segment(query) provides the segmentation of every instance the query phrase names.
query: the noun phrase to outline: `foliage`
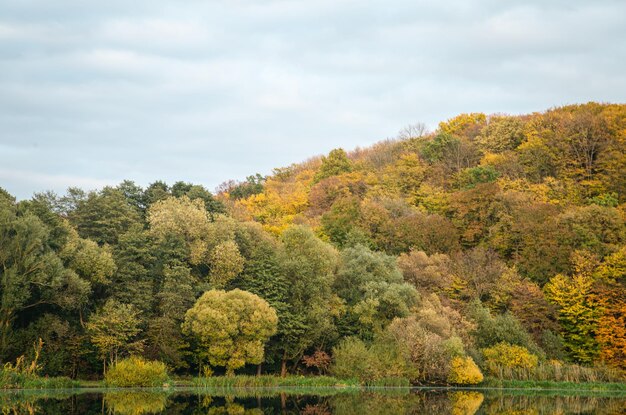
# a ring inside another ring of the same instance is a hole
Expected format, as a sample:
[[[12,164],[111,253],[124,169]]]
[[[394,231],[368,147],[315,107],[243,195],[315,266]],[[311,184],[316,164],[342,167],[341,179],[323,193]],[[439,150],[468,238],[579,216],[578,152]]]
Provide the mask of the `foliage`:
[[[216,246],[211,253],[210,262],[211,263],[210,280],[213,286],[220,288],[224,287],[227,283],[237,276],[244,269],[244,259],[241,255],[235,241],[226,241]]]
[[[132,181],[90,192],[71,187],[63,196],[47,191],[21,201],[0,189],[0,360],[5,363],[34,357],[29,347],[40,338],[47,344],[38,361],[40,375],[94,378],[100,372],[98,359],[107,363],[131,354],[163,362],[179,374],[209,373],[208,343],[183,328],[186,313],[204,292],[213,289],[248,291],[268,303],[277,317],[276,327],[254,343],[253,361],[258,372],[276,373],[325,371],[331,351],[353,336],[365,345],[364,360],[380,359],[366,370],[370,383],[393,383],[400,378],[423,384],[446,384],[453,363],[470,356],[482,368],[485,363],[480,351],[503,342],[526,349],[541,361],[533,370],[501,367],[498,376],[515,379],[607,380],[624,368],[626,297],[626,105],[587,103],[519,116],[463,114],[442,123],[432,134],[416,124],[395,138],[349,152],[338,149],[317,158],[220,186],[215,196],[199,185],[180,181],[172,184],[157,180],[143,188]],[[227,336],[212,344],[224,351]],[[232,303],[219,302],[232,312]],[[559,359],[559,366],[544,359]]]
[[[318,172],[315,176],[314,181],[318,182],[323,179],[343,173],[349,172],[353,169],[351,163],[343,149],[339,148],[331,151],[327,157],[322,157],[322,163]]]
[[[536,367],[538,363],[538,357],[530,353],[526,348],[519,346],[506,343],[500,343],[488,348],[482,349],[482,353],[485,359],[485,364],[489,372],[493,375],[497,375],[501,367],[506,368],[517,368],[530,370]]]
[[[547,299],[558,306],[558,316],[566,350],[575,361],[583,363],[591,363],[599,353],[599,347],[595,335],[602,311],[598,300],[593,292],[593,279],[592,272],[594,265],[592,257],[580,254],[574,257],[576,264],[576,273],[570,277],[559,275],[552,278],[544,288]]]
[[[233,376],[219,376],[194,378],[193,381],[194,386],[208,388],[249,388],[253,387],[257,388],[280,387],[355,387],[359,385],[354,379],[340,379],[328,376],[291,376],[283,377],[268,375],[257,376],[239,375]]]
[[[278,318],[275,311],[266,301],[255,295],[241,290],[237,289],[231,291],[213,290],[208,291],[201,296],[192,308],[187,311],[183,328],[184,333],[196,335],[201,344],[200,357],[207,360],[209,364],[216,366],[224,366],[229,374],[233,374],[235,370],[249,363],[260,364],[263,360],[264,344],[276,331]]]
[[[132,356],[115,363],[110,367],[105,375],[105,382],[107,386],[116,387],[153,387],[165,385],[169,380],[165,364],[155,361],[149,361],[137,356]]]
[[[478,366],[476,365],[471,357],[457,357],[452,358],[450,365],[450,372],[448,376],[448,382],[458,385],[473,385],[481,383],[483,380],[483,375]]]
[[[410,372],[410,368],[406,365],[398,349],[391,343],[375,343],[369,347],[361,340],[355,337],[349,337],[342,340],[333,350],[333,356],[334,362],[331,368],[331,373],[340,378],[348,379],[353,378],[357,379],[364,384],[371,384],[382,381],[387,378],[403,378]]]
[[[135,336],[140,332],[138,314],[132,305],[122,304],[114,300],[108,300],[100,310],[92,315],[86,325],[87,331],[90,337],[90,341],[98,348],[99,354],[104,363],[104,368],[106,373],[107,359],[110,364],[116,363],[120,353],[129,352],[137,349],[142,345],[133,341]]]

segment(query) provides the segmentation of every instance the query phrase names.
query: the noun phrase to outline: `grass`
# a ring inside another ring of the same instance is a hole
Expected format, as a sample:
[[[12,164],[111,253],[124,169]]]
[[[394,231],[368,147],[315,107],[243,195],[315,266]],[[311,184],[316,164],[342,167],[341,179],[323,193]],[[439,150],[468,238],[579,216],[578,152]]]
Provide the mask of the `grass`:
[[[196,387],[213,388],[251,388],[302,387],[333,387],[356,388],[360,387],[359,383],[356,379],[341,380],[333,377],[325,376],[290,376],[283,378],[278,376],[266,375],[260,376],[239,375],[235,376],[224,376],[200,377],[192,379],[191,384]]]
[[[40,377],[35,375],[22,373],[0,369],[0,389],[65,389],[76,388],[80,386],[79,382],[66,377]]]
[[[558,381],[524,380],[505,380],[494,378],[488,378],[479,386],[490,388],[503,388],[518,389],[541,390],[548,390],[553,389],[577,391],[583,390],[588,391],[613,391],[626,392],[626,383],[616,382],[580,382]]]

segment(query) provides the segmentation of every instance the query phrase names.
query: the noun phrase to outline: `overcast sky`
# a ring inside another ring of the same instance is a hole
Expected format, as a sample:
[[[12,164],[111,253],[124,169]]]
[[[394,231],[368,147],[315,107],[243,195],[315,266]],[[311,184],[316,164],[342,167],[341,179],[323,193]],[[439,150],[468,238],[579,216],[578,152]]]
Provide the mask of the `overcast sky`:
[[[626,102],[626,0],[427,1],[255,0],[194,1],[128,0],[0,0],[0,186],[22,199],[47,188],[62,193],[70,185],[89,189],[130,179],[144,185],[159,179],[171,182],[180,180],[203,184],[212,190],[223,181],[260,173],[342,147],[348,150],[394,136],[405,125],[421,121],[430,127],[461,112],[522,113],[586,101]]]

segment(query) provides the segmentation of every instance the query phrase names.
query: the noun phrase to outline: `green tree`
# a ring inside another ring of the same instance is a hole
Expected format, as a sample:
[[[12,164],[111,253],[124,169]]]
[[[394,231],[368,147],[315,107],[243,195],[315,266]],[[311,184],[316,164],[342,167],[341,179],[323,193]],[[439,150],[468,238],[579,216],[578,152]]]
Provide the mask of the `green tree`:
[[[206,359],[212,366],[225,366],[228,375],[234,375],[234,370],[243,366],[247,363],[260,364],[263,360],[265,342],[276,332],[278,319],[275,311],[266,301],[255,295],[241,290],[236,289],[231,291],[211,290],[203,294],[191,309],[187,311],[183,325],[183,332],[196,336],[201,343],[200,357]]]
[[[323,179],[352,171],[352,163],[348,158],[346,152],[340,148],[331,151],[327,157],[322,157],[322,164],[315,176],[314,181],[316,183]]]
[[[20,214],[13,200],[4,193],[0,193],[0,359],[6,359],[8,338],[14,334],[13,325],[19,314],[27,311],[31,314],[39,309],[49,308],[56,311],[77,309],[86,301],[90,290],[90,284],[78,276],[73,270],[65,268],[57,253],[52,249],[49,230],[38,217],[27,211]]]
[[[282,245],[278,255],[283,274],[287,282],[287,296],[288,312],[286,313],[281,335],[283,339],[281,374],[286,376],[288,359],[298,361],[307,349],[315,345],[320,345],[334,336],[335,330],[333,318],[338,312],[336,299],[333,295],[331,290],[337,261],[337,254],[334,248],[317,238],[310,229],[302,226],[292,226],[284,231],[282,235]]]
[[[134,224],[139,223],[140,219],[139,212],[132,206],[128,202],[124,194],[119,190],[110,187],[106,187],[98,192],[92,192],[88,194],[87,198],[78,202],[76,209],[69,214],[69,220],[77,229],[81,237],[87,238],[95,241],[99,244],[116,244],[120,235],[124,233]]]
[[[210,257],[211,269],[209,278],[212,285],[217,288],[223,288],[227,283],[240,274],[244,267],[244,259],[241,255],[237,244],[233,241],[226,241],[216,246],[213,250]]]
[[[135,337],[140,331],[139,324],[140,322],[138,314],[134,307],[131,305],[120,303],[114,300],[108,300],[101,309],[91,315],[86,325],[87,332],[89,333],[90,340],[96,347],[103,362],[104,371],[106,374],[107,363],[112,364],[116,363],[120,354],[141,349],[142,343],[135,341]]]

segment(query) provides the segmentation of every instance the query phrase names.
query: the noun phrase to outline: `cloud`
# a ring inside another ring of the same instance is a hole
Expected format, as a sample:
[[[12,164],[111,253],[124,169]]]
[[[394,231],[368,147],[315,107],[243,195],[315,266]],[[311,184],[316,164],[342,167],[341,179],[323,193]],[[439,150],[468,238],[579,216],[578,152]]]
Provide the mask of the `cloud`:
[[[399,0],[391,6],[381,0],[368,2],[325,0],[238,0],[171,2],[152,0],[93,2],[66,0],[43,2],[7,1],[0,19],[0,153],[3,157],[1,184],[22,198],[49,187],[58,192],[71,185],[89,186],[131,178],[145,185],[157,179],[197,181],[211,188],[226,180],[290,164],[337,147],[354,148],[394,135],[402,126],[420,121],[434,128],[439,121],[466,111],[522,113],[587,100],[625,102],[626,82],[622,64],[626,59],[626,30],[620,19],[626,12],[626,3],[617,1],[460,1]]]

